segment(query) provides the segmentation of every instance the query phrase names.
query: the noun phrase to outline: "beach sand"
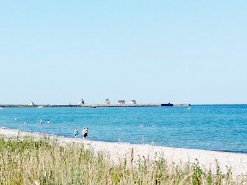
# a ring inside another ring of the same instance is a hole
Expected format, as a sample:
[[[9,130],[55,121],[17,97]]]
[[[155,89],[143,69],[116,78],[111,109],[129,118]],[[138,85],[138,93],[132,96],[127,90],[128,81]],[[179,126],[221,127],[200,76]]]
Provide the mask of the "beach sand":
[[[79,144],[84,143],[85,148],[90,148],[97,152],[102,152],[109,156],[112,163],[117,164],[125,159],[130,160],[131,164],[141,159],[146,159],[152,161],[161,157],[165,159],[169,164],[173,163],[182,165],[188,163],[193,163],[198,161],[202,167],[207,169],[211,168],[214,172],[216,164],[216,159],[223,173],[227,172],[227,167],[231,167],[232,172],[234,177],[241,175],[247,175],[247,154],[224,152],[201,150],[194,149],[174,148],[170,147],[156,146],[144,144],[135,144],[112,142],[103,142],[99,141],[83,140],[80,138],[70,138],[58,136],[49,135],[42,133],[28,132],[12,129],[0,128],[0,136],[7,138],[13,138],[19,137],[20,139],[26,136],[31,136],[37,139],[44,138],[48,138],[57,140],[61,145],[65,145],[75,143]]]

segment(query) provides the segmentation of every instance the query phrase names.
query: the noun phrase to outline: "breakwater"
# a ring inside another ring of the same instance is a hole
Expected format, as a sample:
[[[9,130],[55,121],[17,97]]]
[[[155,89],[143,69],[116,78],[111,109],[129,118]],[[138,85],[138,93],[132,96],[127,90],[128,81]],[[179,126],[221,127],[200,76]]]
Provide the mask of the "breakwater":
[[[83,107],[87,108],[87,107],[91,108],[102,107],[158,107],[162,105],[160,104],[122,104],[124,105],[120,104],[85,104],[81,105],[75,104],[37,104],[33,105],[21,104],[0,104],[0,107],[5,108],[37,108],[54,107]]]

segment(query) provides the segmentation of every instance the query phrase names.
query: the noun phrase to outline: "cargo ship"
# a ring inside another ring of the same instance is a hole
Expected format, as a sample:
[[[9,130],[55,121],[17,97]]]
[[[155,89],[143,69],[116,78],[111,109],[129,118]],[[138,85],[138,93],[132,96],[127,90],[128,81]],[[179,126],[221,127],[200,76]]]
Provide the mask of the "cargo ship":
[[[175,106],[173,104],[169,103],[165,104],[161,104],[161,106]]]
[[[173,104],[169,102],[170,103],[165,104],[161,104],[161,106],[174,107],[172,106],[181,107],[188,107],[189,106],[190,108],[191,104]]]

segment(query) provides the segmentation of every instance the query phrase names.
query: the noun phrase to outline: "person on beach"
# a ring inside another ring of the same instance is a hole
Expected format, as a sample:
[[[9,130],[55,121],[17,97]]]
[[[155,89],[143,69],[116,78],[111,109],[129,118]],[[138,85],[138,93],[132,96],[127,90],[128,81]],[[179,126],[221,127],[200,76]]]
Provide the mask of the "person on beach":
[[[82,133],[82,138],[85,139],[86,139],[86,138],[88,135],[88,128],[83,128]]]
[[[79,134],[79,132],[76,128],[74,131],[74,136],[76,139]]]

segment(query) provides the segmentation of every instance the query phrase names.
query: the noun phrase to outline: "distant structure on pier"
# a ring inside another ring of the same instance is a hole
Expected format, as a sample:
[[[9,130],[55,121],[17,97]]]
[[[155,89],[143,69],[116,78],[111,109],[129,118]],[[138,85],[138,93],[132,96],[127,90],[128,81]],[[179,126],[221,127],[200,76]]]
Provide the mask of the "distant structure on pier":
[[[85,103],[83,99],[81,99],[79,103],[80,105],[84,105]]]
[[[108,105],[112,103],[110,101],[107,97],[107,100],[106,98],[104,104]]]
[[[136,104],[136,100],[130,100],[130,104],[135,105]]]
[[[30,104],[30,106],[35,106],[35,102],[34,104],[33,100]]]
[[[124,105],[125,104],[125,100],[118,100],[118,104],[120,105]]]

